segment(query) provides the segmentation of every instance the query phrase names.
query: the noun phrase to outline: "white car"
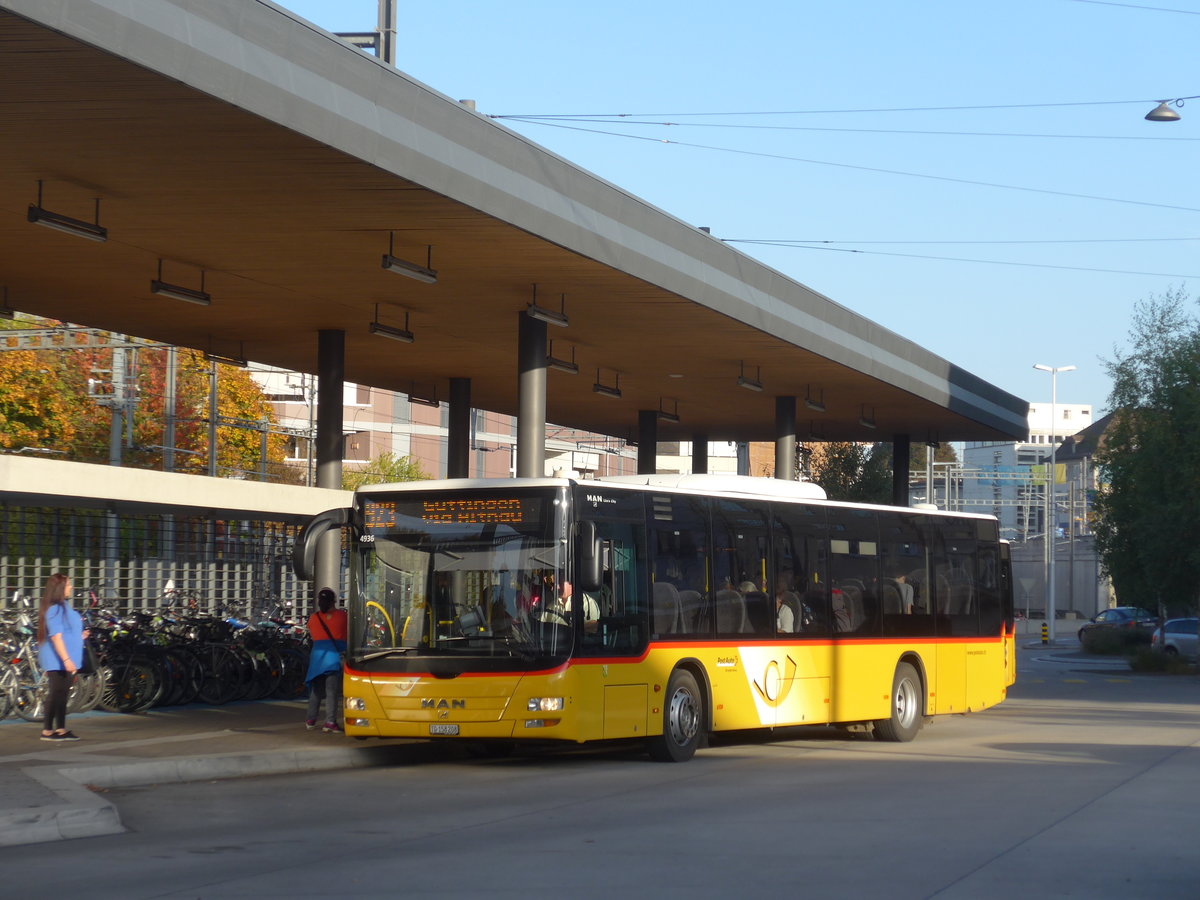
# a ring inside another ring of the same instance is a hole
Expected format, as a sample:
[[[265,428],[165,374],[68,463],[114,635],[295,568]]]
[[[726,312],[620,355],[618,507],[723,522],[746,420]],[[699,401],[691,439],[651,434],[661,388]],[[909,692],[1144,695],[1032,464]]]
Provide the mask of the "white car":
[[[1195,617],[1168,619],[1162,627],[1155,629],[1150,642],[1153,649],[1163,651],[1170,655],[1178,655],[1184,658],[1196,658],[1197,652],[1199,619]]]

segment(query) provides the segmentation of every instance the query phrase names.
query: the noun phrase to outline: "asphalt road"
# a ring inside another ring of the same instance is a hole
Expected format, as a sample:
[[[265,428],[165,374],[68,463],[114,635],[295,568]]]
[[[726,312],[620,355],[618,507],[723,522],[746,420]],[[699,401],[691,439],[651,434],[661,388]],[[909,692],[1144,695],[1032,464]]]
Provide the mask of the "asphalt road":
[[[1200,794],[1200,678],[1133,676],[1123,667],[1036,650],[1022,652],[1021,676],[1007,703],[978,715],[935,720],[911,745],[883,744],[822,729],[724,737],[685,765],[651,763],[637,746],[524,754],[503,760],[479,760],[418,744],[405,763],[384,768],[165,786],[110,792],[130,833],[2,851],[4,896],[75,896],[132,898],[480,896],[658,897],[951,898],[1194,898],[1200,895],[1200,858],[1194,813]]]

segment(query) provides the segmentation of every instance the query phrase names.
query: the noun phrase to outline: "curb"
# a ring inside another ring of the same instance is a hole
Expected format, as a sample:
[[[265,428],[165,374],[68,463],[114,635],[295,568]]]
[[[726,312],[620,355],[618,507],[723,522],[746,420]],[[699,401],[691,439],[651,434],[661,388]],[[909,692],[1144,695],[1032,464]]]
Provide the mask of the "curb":
[[[235,753],[100,765],[67,766],[62,768],[30,767],[22,770],[24,774],[40,783],[58,796],[60,803],[24,809],[0,810],[0,847],[25,845],[77,838],[123,833],[124,829],[116,806],[95,793],[95,789],[123,788],[281,774],[295,774],[320,770],[360,768],[388,764],[396,760],[396,746],[381,746],[289,751],[274,753]]]

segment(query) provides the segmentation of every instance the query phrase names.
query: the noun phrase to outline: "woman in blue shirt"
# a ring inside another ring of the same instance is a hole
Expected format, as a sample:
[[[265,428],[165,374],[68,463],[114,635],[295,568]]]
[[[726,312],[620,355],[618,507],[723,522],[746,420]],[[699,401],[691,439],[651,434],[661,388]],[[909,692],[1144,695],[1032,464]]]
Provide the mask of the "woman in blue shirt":
[[[73,590],[70,579],[62,574],[53,574],[47,581],[39,607],[38,660],[46,679],[45,715],[41,737],[43,741],[75,741],[80,739],[65,727],[68,694],[83,655],[83,640],[86,635],[80,615],[68,605]]]

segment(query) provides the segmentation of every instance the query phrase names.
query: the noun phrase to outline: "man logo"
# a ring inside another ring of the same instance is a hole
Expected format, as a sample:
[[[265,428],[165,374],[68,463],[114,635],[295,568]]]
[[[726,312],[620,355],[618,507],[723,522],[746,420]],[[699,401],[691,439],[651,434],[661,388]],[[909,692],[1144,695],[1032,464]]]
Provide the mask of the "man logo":
[[[466,709],[466,701],[463,699],[453,699],[449,700],[442,698],[421,699],[421,709],[428,709],[448,710],[453,709]]]

